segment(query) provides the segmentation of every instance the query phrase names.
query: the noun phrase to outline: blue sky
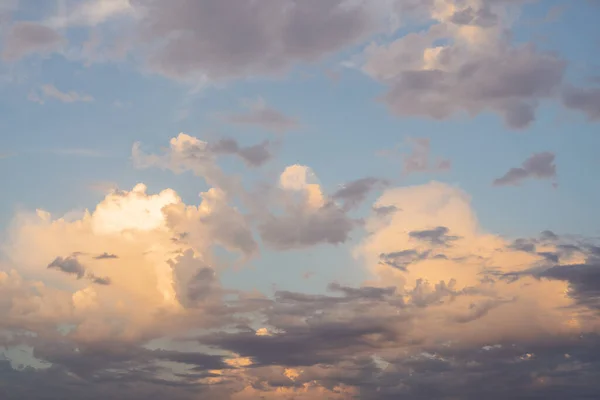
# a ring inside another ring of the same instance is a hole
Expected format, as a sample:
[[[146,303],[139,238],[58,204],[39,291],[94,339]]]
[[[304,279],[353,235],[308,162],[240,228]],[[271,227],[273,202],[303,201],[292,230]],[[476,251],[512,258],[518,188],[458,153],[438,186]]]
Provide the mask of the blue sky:
[[[392,232],[409,241],[411,232],[434,232],[439,225],[460,232],[463,253],[502,263],[488,254],[518,238],[535,238],[543,231],[593,242],[600,234],[596,209],[600,201],[600,156],[600,27],[596,22],[600,9],[597,1],[521,0],[357,1],[344,10],[339,0],[325,2],[285,0],[290,10],[267,0],[255,4],[208,0],[179,2],[171,8],[157,0],[54,0],[42,3],[32,0],[1,1],[0,61],[0,225],[2,246],[0,272],[16,271],[21,275],[81,294],[104,269],[90,260],[73,283],[73,264],[60,264],[66,284],[42,268],[56,257],[85,264],[78,252],[118,251],[127,229],[142,232],[129,249],[167,252],[156,266],[187,263],[172,255],[192,251],[197,262],[214,262],[220,285],[242,291],[256,290],[270,297],[279,290],[324,294],[331,281],[350,286],[391,282],[400,290],[410,290],[412,279],[438,280],[438,271],[397,278],[397,270],[384,272],[384,254],[394,254]],[[164,211],[164,220],[147,232],[126,207],[138,182],[148,187],[138,206],[153,208],[165,189],[174,189],[182,201],[164,201],[181,209]],[[59,228],[24,218],[38,208],[51,212],[54,222],[66,214],[67,227]],[[373,206],[386,201],[406,213],[381,225]],[[224,194],[203,213],[200,195],[212,188]],[[540,266],[520,253],[504,269]],[[374,178],[367,186],[342,194],[363,178]],[[359,388],[364,398],[379,398],[368,388]],[[112,200],[119,205],[114,218],[107,214]],[[227,140],[236,150],[215,150]],[[233,176],[241,178],[241,186],[225,184]],[[123,231],[113,232],[115,221],[125,221]],[[572,264],[589,262],[570,254]],[[26,254],[38,250],[47,260]],[[93,215],[88,221],[81,213],[87,208]],[[131,149],[140,142],[141,156]],[[138,293],[129,287],[122,296]],[[109,245],[105,251],[91,242]],[[166,232],[180,241],[165,239]]]

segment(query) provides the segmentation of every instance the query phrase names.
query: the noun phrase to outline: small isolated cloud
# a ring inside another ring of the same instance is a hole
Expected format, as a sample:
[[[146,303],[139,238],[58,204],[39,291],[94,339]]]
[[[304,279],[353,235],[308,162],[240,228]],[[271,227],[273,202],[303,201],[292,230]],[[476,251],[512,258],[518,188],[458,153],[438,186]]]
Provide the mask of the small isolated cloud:
[[[556,178],[555,154],[550,152],[545,152],[534,154],[524,161],[521,167],[512,168],[501,177],[494,180],[493,183],[494,186],[519,185],[524,179],[549,179]]]
[[[101,254],[94,257],[94,259],[98,260],[115,259],[119,258],[116,254],[112,254],[105,252]]]
[[[432,162],[431,157],[431,151],[430,140],[427,138],[409,138],[408,143],[411,148],[411,152],[403,157],[403,173],[407,175],[412,173],[421,172],[437,172],[446,171],[451,169],[451,160],[438,158]]]
[[[21,21],[12,25],[4,41],[2,54],[2,58],[6,61],[16,61],[34,53],[47,53],[58,49],[63,44],[63,38],[58,32],[51,28],[38,23]]]
[[[76,257],[71,256],[66,258],[60,257],[55,258],[50,264],[46,267],[50,269],[55,269],[63,272],[69,274],[75,275],[79,279],[83,278],[87,269],[80,263]]]
[[[456,236],[449,235],[449,228],[443,226],[439,226],[432,229],[413,231],[409,232],[409,237],[411,238],[420,240],[431,244],[432,245],[448,245],[452,241],[456,240],[460,237]]]
[[[53,269],[58,270],[70,275],[74,275],[79,280],[85,277],[93,283],[100,285],[107,286],[111,284],[111,279],[108,277],[100,277],[88,271],[88,270],[78,259],[79,253],[75,253],[67,258],[59,257],[55,258],[47,267],[49,269]],[[93,259],[99,259],[101,258],[95,257]],[[111,258],[109,254],[107,258]]]
[[[564,105],[569,108],[583,112],[587,116],[590,121],[600,120],[600,88],[577,88],[569,87],[563,91],[562,100]]]
[[[92,274],[89,274],[88,277],[92,282],[93,283],[98,285],[107,286],[111,285],[112,282],[110,278],[108,277],[98,277]]]
[[[247,112],[227,115],[224,120],[232,124],[254,126],[259,127],[271,132],[278,133],[282,133],[299,128],[300,124],[297,119],[290,117],[271,107],[261,98],[252,102],[246,102]]]
[[[80,93],[73,91],[64,92],[60,90],[51,84],[46,84],[41,87],[39,92],[35,91],[30,92],[28,99],[31,101],[39,103],[44,104],[46,100],[51,99],[60,101],[64,103],[85,102],[90,102],[95,101],[93,97],[87,94]]]
[[[370,192],[379,186],[385,186],[386,182],[380,179],[372,177],[366,177],[349,182],[345,184],[332,195],[333,200],[342,200],[344,204],[344,209],[354,208],[362,203]]]

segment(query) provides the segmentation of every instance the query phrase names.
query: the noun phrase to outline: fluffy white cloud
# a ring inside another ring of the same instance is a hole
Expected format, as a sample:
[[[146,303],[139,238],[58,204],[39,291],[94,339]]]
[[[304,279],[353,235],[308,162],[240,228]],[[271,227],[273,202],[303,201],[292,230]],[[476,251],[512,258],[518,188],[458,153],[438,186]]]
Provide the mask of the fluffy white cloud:
[[[437,305],[423,312],[415,329],[420,338],[429,337],[436,340],[470,340],[489,342],[509,337],[520,338],[551,332],[565,334],[579,331],[587,322],[575,305],[575,299],[565,296],[569,284],[558,281],[540,281],[535,277],[525,278],[517,283],[501,278],[506,274],[519,274],[546,263],[546,253],[558,251],[554,243],[541,243],[536,251],[522,251],[501,237],[486,233],[480,228],[467,195],[454,187],[435,182],[425,185],[387,190],[378,200],[375,206],[394,206],[396,211],[383,216],[375,214],[365,225],[369,235],[354,253],[363,259],[373,275],[372,284],[383,286],[395,285],[408,303],[418,306],[426,304]],[[579,256],[566,256],[560,261],[564,264],[575,264],[583,261]],[[442,322],[444,331],[427,331]],[[461,321],[469,322],[468,326],[462,326]]]

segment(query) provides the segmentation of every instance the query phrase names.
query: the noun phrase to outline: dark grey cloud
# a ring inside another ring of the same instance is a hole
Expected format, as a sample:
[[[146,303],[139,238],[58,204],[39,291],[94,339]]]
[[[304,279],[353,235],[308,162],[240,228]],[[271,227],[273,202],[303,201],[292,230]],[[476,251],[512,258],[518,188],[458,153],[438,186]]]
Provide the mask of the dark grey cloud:
[[[272,247],[281,250],[306,247],[323,243],[334,244],[340,244],[348,240],[350,231],[355,227],[354,221],[347,216],[345,212],[333,203],[328,203],[316,210],[293,206],[288,209],[284,214],[279,215],[271,214],[263,218],[259,226],[259,231],[262,239]]]
[[[272,158],[272,155],[270,151],[270,141],[264,141],[261,143],[245,147],[239,145],[235,139],[225,138],[209,145],[209,150],[217,154],[224,154],[237,155],[248,165],[254,167],[258,167],[262,165]]]
[[[35,22],[20,21],[13,24],[3,42],[2,58],[6,61],[16,61],[26,56],[37,52],[42,53],[56,50],[61,46],[63,39],[61,35],[53,29]]]
[[[111,284],[111,279],[108,277],[100,277],[96,276],[92,273],[87,272],[87,268],[76,258],[82,253],[75,253],[68,257],[58,257],[51,262],[47,267],[49,269],[55,269],[74,276],[78,279],[87,278],[95,284],[107,286]]]
[[[420,251],[413,249],[399,251],[388,253],[383,253],[379,256],[381,264],[385,264],[402,271],[407,271],[408,266],[423,260],[430,259],[448,259],[445,255],[440,253],[436,254],[428,250],[424,251]]]
[[[454,317],[455,322],[462,323],[462,324],[471,322],[481,318],[485,316],[492,310],[504,304],[511,302],[513,300],[507,300],[491,299],[479,304],[471,304],[469,311],[467,314],[462,315]]]
[[[550,152],[534,153],[522,163],[522,167],[512,168],[501,177],[494,180],[492,185],[497,186],[516,185],[520,184],[523,180],[532,178],[535,179],[547,179],[556,178],[555,154]]]
[[[364,68],[368,74],[387,85],[390,90],[381,98],[392,114],[399,116],[421,116],[442,120],[458,115],[476,115],[490,110],[500,114],[508,126],[514,129],[526,129],[534,120],[537,107],[541,100],[555,97],[562,83],[566,62],[554,54],[538,51],[533,44],[513,46],[504,40],[490,42],[484,52],[458,45],[445,47],[436,55],[436,67],[422,69],[423,54],[437,39],[446,39],[447,31],[443,25],[436,25],[428,33],[407,35],[387,47],[372,45],[367,48],[367,62]],[[393,65],[391,60],[404,60]]]
[[[568,87],[563,91],[562,98],[563,104],[568,108],[580,111],[587,115],[588,119],[592,121],[600,120],[600,88],[595,87],[593,88],[580,88]]]
[[[275,392],[276,388],[292,388],[318,382],[329,388],[346,385],[358,388],[360,398],[368,400],[389,400],[401,398],[420,400],[439,400],[456,399],[475,400],[483,398],[492,400],[515,399],[553,400],[572,399],[595,399],[599,388],[596,378],[600,372],[600,338],[593,334],[577,336],[538,338],[534,340],[504,341],[483,346],[466,344],[450,345],[431,345],[410,354],[384,351],[379,347],[373,347],[370,351],[382,353],[381,361],[354,353],[329,364],[303,366],[302,371],[294,381],[284,377],[279,362],[282,358],[296,366],[295,359],[313,363],[308,356],[303,357],[294,347],[288,347],[278,355],[265,344],[271,341],[280,351],[282,339],[275,337],[255,337],[247,333],[236,336],[225,336],[221,341],[246,351],[250,342],[262,343],[251,354],[261,353],[260,364],[249,370],[249,375],[256,379],[254,385],[258,390]],[[117,399],[143,400],[165,398],[177,400],[226,399],[244,386],[223,383],[210,385],[194,383],[194,378],[215,376],[206,370],[222,370],[223,364],[219,357],[172,352],[106,351],[107,356],[100,354],[102,348],[94,350],[83,347],[81,357],[73,352],[64,351],[81,360],[105,360],[118,368],[112,372],[96,369],[95,375],[87,374],[86,379],[59,364],[46,370],[13,370],[8,362],[0,359],[0,375],[3,379],[0,392],[3,399],[51,400],[69,398],[86,400]],[[179,374],[179,381],[156,378],[161,369],[143,368],[143,359],[181,361],[200,367],[197,373]],[[326,359],[327,352],[333,350],[318,342],[320,354],[315,360]],[[326,338],[322,331],[313,337]],[[121,359],[120,363],[109,362],[111,358]],[[314,348],[301,347],[311,354]],[[341,335],[341,341],[348,341],[347,336]],[[355,327],[351,331],[358,332],[361,328]],[[335,343],[335,338],[331,337],[331,344]]]
[[[118,259],[119,258],[117,255],[110,253],[105,252],[99,255],[93,257],[97,260],[114,259]]]
[[[330,290],[342,293],[341,297],[284,292],[277,292],[275,301],[266,311],[267,324],[277,327],[277,331],[270,335],[259,336],[252,331],[212,334],[199,338],[202,343],[206,343],[233,351],[243,356],[252,358],[257,365],[310,366],[321,364],[335,364],[354,355],[379,346],[383,348],[401,338],[406,328],[407,314],[397,312],[402,300],[394,296],[394,288],[350,288],[335,284],[330,286]],[[337,315],[339,311],[344,311],[345,317],[339,319]]]
[[[514,241],[510,246],[509,244],[509,248],[526,252],[535,252],[536,248],[536,244],[533,241],[521,238],[519,238]]]
[[[217,278],[214,270],[202,260],[194,257],[192,250],[189,250],[169,262],[174,274],[174,282],[178,298],[181,304],[187,307],[194,307],[221,294],[220,283]]]
[[[524,245],[519,247],[524,251],[533,253],[545,258],[545,262],[535,267],[522,271],[501,274],[499,278],[514,282],[526,276],[530,276],[540,279],[558,280],[568,282],[570,288],[568,293],[578,304],[594,309],[600,309],[600,246],[586,242],[569,243],[555,234],[553,240],[557,250],[553,252],[536,252],[535,246]],[[586,262],[577,264],[561,264],[565,259],[574,255],[584,256]],[[545,230],[542,234],[542,242],[548,234]],[[531,239],[529,243],[537,243],[536,239]],[[523,238],[519,243],[527,243]]]
[[[358,41],[373,30],[373,21],[367,7],[360,1],[355,7],[342,0],[309,0],[303,1],[281,0],[268,0],[257,2],[240,2],[233,0],[178,0],[175,6],[159,0],[135,0],[131,3],[143,15],[139,28],[139,35],[153,50],[149,57],[149,65],[153,70],[175,78],[191,78],[204,76],[213,81],[248,76],[277,74],[288,70],[294,63],[313,62],[325,55],[343,48]]]
[[[80,263],[76,257],[71,256],[66,258],[58,257],[48,264],[47,268],[51,269],[55,269],[63,272],[69,274],[75,275],[79,279],[84,277],[86,272],[86,268]]]
[[[100,277],[96,276],[93,274],[89,274],[88,277],[94,284],[106,286],[111,285],[112,281],[109,277]]]
[[[379,216],[383,217],[384,216],[390,215],[396,212],[397,211],[399,211],[398,207],[397,207],[393,205],[388,205],[390,206],[376,206],[372,208],[374,213]]]
[[[455,236],[449,235],[449,228],[442,226],[438,226],[438,227],[431,229],[417,231],[413,231],[409,232],[409,236],[414,239],[430,243],[432,245],[441,245],[446,246],[452,241],[459,239],[459,237]]]
[[[366,177],[349,182],[345,184],[332,195],[332,198],[336,200],[340,200],[344,202],[343,209],[351,209],[361,204],[370,192],[379,186],[383,186],[387,184],[387,181],[372,177]]]
[[[553,241],[557,239],[558,239],[558,235],[557,235],[553,232],[549,230],[544,230],[546,231],[542,231],[540,235],[542,239],[542,240]]]

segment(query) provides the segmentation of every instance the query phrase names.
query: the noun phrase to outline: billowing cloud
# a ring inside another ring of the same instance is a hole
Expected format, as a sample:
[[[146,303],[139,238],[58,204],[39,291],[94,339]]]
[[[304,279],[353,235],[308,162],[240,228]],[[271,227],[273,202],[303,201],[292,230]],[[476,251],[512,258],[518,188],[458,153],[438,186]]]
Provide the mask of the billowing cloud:
[[[8,399],[23,397],[42,400],[46,394],[96,400],[104,397],[142,399],[155,394],[181,400],[213,399],[362,398],[380,400],[402,396],[413,398],[503,398],[568,396],[585,397],[597,390],[594,377],[600,369],[597,307],[599,247],[593,242],[544,232],[538,237],[509,241],[481,230],[465,193],[449,185],[432,183],[420,186],[386,189],[373,206],[373,214],[363,225],[368,233],[355,250],[371,277],[361,285],[329,284],[325,293],[277,291],[273,297],[230,289],[223,283],[211,249],[216,243],[242,253],[247,250],[243,215],[231,210],[215,187],[207,191],[199,207],[187,205],[171,190],[149,195],[142,184],[130,191],[113,191],[92,210],[75,219],[56,218],[42,211],[18,216],[3,249],[9,260],[0,273],[0,343],[8,349],[27,348],[38,368],[13,369],[14,355],[0,363],[0,373],[5,379],[0,391]],[[294,164],[283,171],[278,182],[284,198],[312,213],[330,203],[310,168]],[[500,387],[490,389],[489,382],[494,379]]]
[[[522,163],[521,167],[512,168],[501,177],[495,179],[493,183],[495,186],[516,185],[520,184],[524,180],[529,178],[538,179],[549,179],[556,178],[556,166],[554,162],[555,158],[555,154],[550,152],[534,153]]]
[[[47,53],[58,49],[63,44],[63,38],[57,31],[47,26],[34,22],[28,22],[22,21],[13,24],[3,42],[2,58],[7,61],[16,61],[24,57],[33,53]]]
[[[430,8],[430,16],[436,23],[425,32],[410,33],[390,43],[384,44],[371,43],[365,50],[366,62],[362,68],[367,74],[387,85],[389,89],[382,99],[392,113],[401,116],[423,116],[439,119],[446,119],[458,114],[476,115],[491,110],[501,115],[510,128],[525,128],[534,120],[538,103],[544,99],[554,97],[561,84],[566,62],[554,54],[538,51],[533,44],[513,45],[506,39],[505,31],[510,27],[505,23],[508,3],[479,0],[466,2],[451,0],[435,1]]]
[[[282,190],[281,194],[283,210],[282,214],[270,212],[262,217],[259,229],[262,239],[275,248],[280,249],[299,248],[311,246],[322,243],[339,244],[346,241],[350,232],[354,227],[355,223],[340,206],[325,196],[313,172],[309,167],[300,165],[287,166],[280,177],[279,185]]]
[[[134,143],[132,150],[132,160],[137,168],[147,168],[156,167],[170,170],[176,173],[181,173],[185,171],[192,171],[198,176],[203,178],[211,186],[224,191],[227,195],[240,194],[243,190],[236,178],[225,175],[217,163],[217,156],[225,154],[233,154],[239,157],[245,162],[256,166],[265,162],[270,156],[268,149],[268,142],[248,147],[240,147],[236,141],[226,139],[213,144],[201,140],[181,132],[177,137],[170,139],[170,148],[161,155],[147,154],[143,151],[139,142]]]
[[[206,77],[210,80],[219,80],[244,76],[280,73],[289,69],[293,63],[315,61],[327,54],[341,49],[356,42],[374,29],[374,16],[365,1],[349,2],[340,0],[314,1],[269,1],[242,3],[230,0],[181,0],[176,8],[167,7],[162,1],[150,0],[137,0],[130,3],[140,12],[139,35],[148,43],[158,44],[150,55],[148,63],[153,70],[175,78]]]

